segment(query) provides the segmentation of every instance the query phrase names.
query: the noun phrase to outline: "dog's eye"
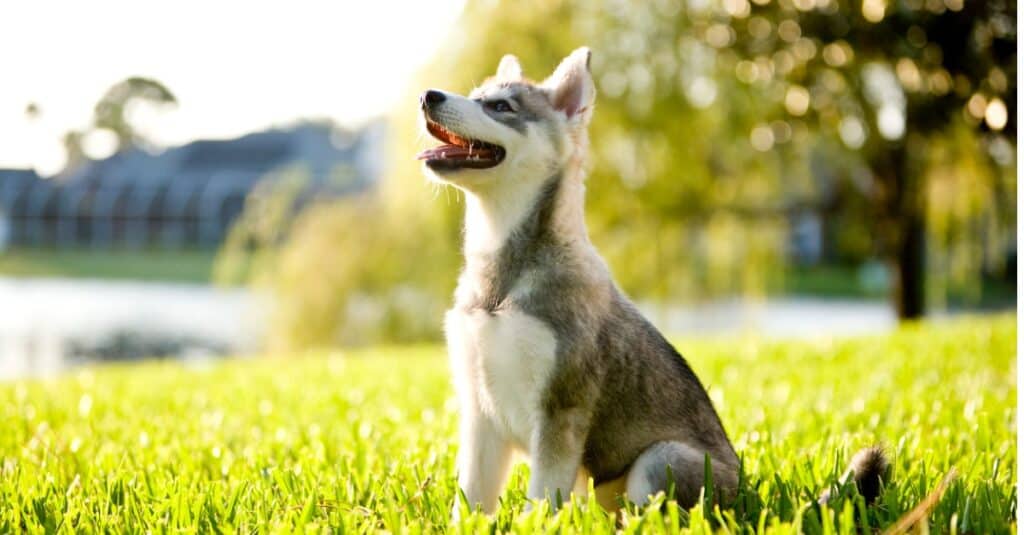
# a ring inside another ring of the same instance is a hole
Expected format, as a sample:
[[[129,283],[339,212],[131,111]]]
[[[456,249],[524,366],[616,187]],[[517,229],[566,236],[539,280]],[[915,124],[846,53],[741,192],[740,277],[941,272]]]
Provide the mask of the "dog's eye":
[[[504,100],[494,100],[486,102],[486,106],[493,111],[499,113],[512,112],[513,110],[511,106],[508,101]]]

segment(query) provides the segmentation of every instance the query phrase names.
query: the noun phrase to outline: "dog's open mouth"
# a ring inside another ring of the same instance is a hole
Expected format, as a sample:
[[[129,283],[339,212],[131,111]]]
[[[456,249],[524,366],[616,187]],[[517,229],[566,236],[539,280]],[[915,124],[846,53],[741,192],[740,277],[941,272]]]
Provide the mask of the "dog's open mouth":
[[[417,159],[424,160],[429,167],[436,170],[451,170],[467,168],[478,169],[485,169],[498,165],[505,158],[505,151],[503,147],[495,144],[460,136],[438,123],[427,117],[426,122],[428,131],[437,139],[445,144],[425,150],[417,155]]]

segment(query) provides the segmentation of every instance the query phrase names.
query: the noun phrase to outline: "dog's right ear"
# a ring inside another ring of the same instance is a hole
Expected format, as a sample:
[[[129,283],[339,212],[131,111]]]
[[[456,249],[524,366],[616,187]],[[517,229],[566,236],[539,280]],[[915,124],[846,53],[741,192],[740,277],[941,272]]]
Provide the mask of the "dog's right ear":
[[[523,75],[522,69],[518,59],[513,54],[506,54],[501,60],[497,70],[496,77],[500,80],[518,80],[522,79]]]
[[[574,51],[562,61],[553,74],[546,80],[541,85],[549,91],[553,106],[564,113],[572,121],[583,124],[588,123],[595,97],[595,90],[589,67],[591,53],[588,47],[581,47]]]

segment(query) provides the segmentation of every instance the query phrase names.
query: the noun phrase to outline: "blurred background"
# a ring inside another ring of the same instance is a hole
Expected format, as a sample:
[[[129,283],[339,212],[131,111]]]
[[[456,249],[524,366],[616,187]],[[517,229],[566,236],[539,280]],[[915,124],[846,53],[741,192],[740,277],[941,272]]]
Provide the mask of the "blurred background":
[[[587,210],[591,236],[620,283],[658,325],[672,335],[818,337],[886,331],[906,319],[1015,308],[1017,267],[1016,4],[1013,0],[765,0],[551,1],[292,3],[285,8],[251,3],[178,2],[161,6],[104,0],[90,3],[41,1],[0,6],[3,80],[0,84],[0,379],[51,373],[84,361],[153,358],[207,359],[217,355],[292,354],[319,347],[436,341],[460,266],[461,194],[426,183],[413,156],[432,142],[419,131],[417,93],[430,86],[465,93],[492,73],[503,53],[517,53],[529,77],[543,79],[573,48],[589,44],[598,97],[592,128]]]

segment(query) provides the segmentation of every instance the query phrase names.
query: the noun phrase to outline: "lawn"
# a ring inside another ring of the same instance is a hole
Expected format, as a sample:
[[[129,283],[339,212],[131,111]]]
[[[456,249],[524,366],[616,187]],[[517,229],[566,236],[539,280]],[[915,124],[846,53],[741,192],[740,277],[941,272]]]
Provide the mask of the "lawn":
[[[211,282],[217,257],[217,250],[203,250],[121,249],[113,250],[34,248],[16,248],[0,252],[0,276],[56,277],[207,284]],[[809,267],[786,266],[780,287],[772,289],[773,295],[808,296],[827,299],[832,298],[884,300],[888,297],[885,288],[866,288],[859,281],[860,277],[858,269],[852,266],[823,264]],[[944,306],[954,308],[1010,309],[1015,307],[1016,288],[1013,283],[984,277],[979,283],[976,295],[966,295],[961,291],[947,296]]]
[[[102,250],[80,249],[32,249],[20,248],[0,252],[0,274],[14,276],[59,277],[205,283],[210,281],[216,252],[199,250]]]
[[[246,531],[432,532],[449,528],[449,510],[454,494],[455,412],[443,350],[431,345],[184,365],[170,362],[83,368],[59,379],[0,384],[0,532],[143,532]],[[706,384],[745,463],[746,480],[737,506],[724,510],[699,506],[685,513],[670,504],[610,515],[583,500],[552,515],[542,506],[524,514],[525,465],[518,466],[496,517],[470,515],[463,520],[464,531],[673,533],[687,526],[695,532],[722,529],[747,532],[867,533],[890,525],[924,499],[954,466],[959,474],[928,516],[931,530],[983,533],[1016,532],[1016,321],[1013,315],[906,326],[894,335],[838,341],[764,342],[753,339],[676,342]],[[893,477],[877,505],[865,509],[848,487],[831,510],[811,505],[819,490],[833,482],[854,450],[876,442],[884,443],[893,458]]]

